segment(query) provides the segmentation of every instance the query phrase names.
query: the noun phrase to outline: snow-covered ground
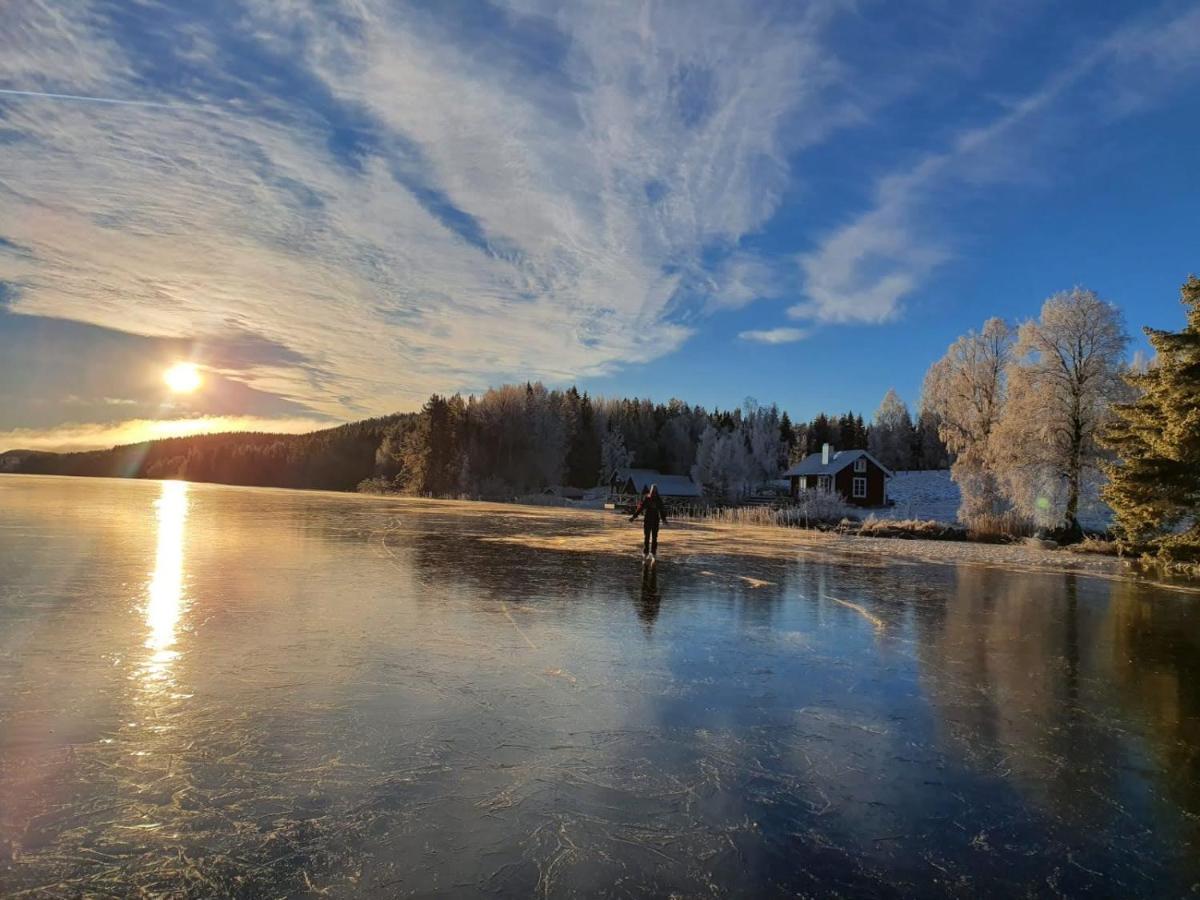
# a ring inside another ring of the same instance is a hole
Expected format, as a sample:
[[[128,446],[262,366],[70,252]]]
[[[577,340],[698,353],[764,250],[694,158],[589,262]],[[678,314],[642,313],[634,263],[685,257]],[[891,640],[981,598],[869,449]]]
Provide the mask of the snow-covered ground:
[[[888,483],[888,497],[896,502],[894,506],[872,511],[876,518],[904,520],[909,519],[933,520],[950,523],[956,521],[961,498],[959,488],[952,480],[948,470],[898,471]],[[1104,530],[1111,524],[1111,510],[1089,491],[1084,499],[1080,513],[1081,524],[1086,528]]]
[[[948,470],[927,471],[898,471],[888,483],[888,497],[895,501],[895,505],[871,512],[878,518],[906,520],[915,519],[955,522],[960,500],[959,487],[952,481]]]

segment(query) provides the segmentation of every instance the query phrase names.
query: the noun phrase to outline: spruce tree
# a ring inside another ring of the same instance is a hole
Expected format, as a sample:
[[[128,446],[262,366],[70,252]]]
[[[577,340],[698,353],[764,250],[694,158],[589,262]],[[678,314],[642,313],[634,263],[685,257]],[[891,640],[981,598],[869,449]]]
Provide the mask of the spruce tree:
[[[790,461],[796,441],[796,436],[794,428],[787,411],[783,411],[781,415],[779,424],[780,434],[780,438],[787,459]]]
[[[1102,495],[1114,511],[1117,530],[1128,545],[1154,540],[1161,556],[1168,561],[1200,561],[1200,279],[1192,275],[1181,289],[1181,301],[1186,308],[1187,326],[1179,332],[1144,329],[1158,357],[1148,371],[1127,373],[1126,380],[1138,395],[1134,401],[1116,406],[1117,419],[1106,432],[1105,443],[1120,459],[1108,467],[1109,480]],[[1176,527],[1185,522],[1190,525],[1181,532]]]

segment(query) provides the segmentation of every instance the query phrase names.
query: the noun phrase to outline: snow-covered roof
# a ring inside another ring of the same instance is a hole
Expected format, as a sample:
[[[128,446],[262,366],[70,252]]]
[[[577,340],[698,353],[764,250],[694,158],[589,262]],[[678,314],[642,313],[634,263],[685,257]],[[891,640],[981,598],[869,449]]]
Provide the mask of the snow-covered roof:
[[[811,454],[803,460],[792,467],[785,473],[785,477],[812,475],[833,475],[838,473],[858,459],[864,457],[868,459],[884,472],[886,476],[891,477],[893,473],[864,449],[836,451],[832,453],[828,464],[823,464],[821,452]]]
[[[657,484],[660,495],[667,497],[702,497],[702,488],[688,476],[665,475],[655,470],[643,469],[627,469],[618,473],[622,481],[632,481],[638,493],[651,486]]]

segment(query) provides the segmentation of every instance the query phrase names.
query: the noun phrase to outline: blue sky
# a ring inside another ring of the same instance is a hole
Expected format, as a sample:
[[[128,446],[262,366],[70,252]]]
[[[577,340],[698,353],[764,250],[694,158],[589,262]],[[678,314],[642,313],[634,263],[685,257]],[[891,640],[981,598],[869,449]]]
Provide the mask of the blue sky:
[[[749,395],[805,418],[821,409],[872,411],[889,386],[915,405],[924,371],[955,337],[991,316],[1032,317],[1048,294],[1082,283],[1123,307],[1131,328],[1180,322],[1178,286],[1197,263],[1200,113],[1200,8],[1193,3],[1012,2],[544,3],[227,0],[208,4],[78,3],[67,17],[51,0],[23,0],[0,11],[0,446],[96,446],[169,428],[302,428],[418,406],[430,392],[475,391],[512,379],[732,407]],[[164,394],[161,371],[177,359],[193,359],[205,372],[205,388],[186,398]]]

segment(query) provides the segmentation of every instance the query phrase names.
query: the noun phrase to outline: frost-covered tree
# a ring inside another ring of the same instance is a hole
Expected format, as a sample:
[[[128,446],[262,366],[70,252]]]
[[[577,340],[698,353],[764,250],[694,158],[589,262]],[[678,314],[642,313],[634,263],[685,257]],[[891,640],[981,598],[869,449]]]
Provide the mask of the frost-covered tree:
[[[739,424],[732,430],[724,430],[712,425],[707,427],[701,437],[692,471],[692,478],[707,489],[709,493],[722,497],[735,498],[744,492],[753,467],[743,431]]]
[[[889,389],[875,414],[868,438],[868,450],[886,466],[894,470],[913,469],[914,426],[907,406],[894,389]]]
[[[1085,491],[1098,488],[1104,451],[1097,440],[1125,386],[1120,375],[1129,338],[1119,309],[1087,289],[1077,288],[1056,294],[1045,301],[1038,319],[1022,323],[1008,370],[1008,397],[1002,416],[991,436],[991,458],[1010,500],[1019,511],[1045,525],[1063,527],[1069,532],[1079,535],[1078,513]]]
[[[787,454],[781,436],[779,412],[777,406],[763,407],[752,401],[747,401],[743,408],[742,427],[747,454],[747,480],[752,484],[761,484],[778,477]]]
[[[626,448],[623,436],[619,429],[611,428],[602,435],[600,453],[601,464],[599,476],[601,482],[606,483],[616,471],[631,467],[633,460],[633,454]]]
[[[992,431],[999,419],[1005,400],[1005,372],[1011,357],[1013,338],[1011,329],[1001,318],[988,319],[980,332],[971,331],[951,344],[944,357],[933,364],[925,378],[923,393],[927,407],[939,424],[939,435],[947,448],[956,457],[950,471],[963,496],[958,516],[965,521],[981,515],[993,515],[1003,511],[1006,504],[989,457],[989,442]]]
[[[1186,309],[1187,324],[1178,332],[1144,329],[1157,354],[1154,364],[1125,374],[1125,379],[1138,395],[1130,402],[1116,405],[1114,418],[1104,436],[1104,443],[1118,454],[1118,461],[1107,468],[1109,481],[1104,490],[1104,498],[1114,510],[1116,525],[1124,540],[1135,543],[1158,538],[1162,557],[1200,562],[1200,279],[1192,275],[1181,289],[1181,301]],[[1181,522],[1189,526],[1179,530]]]

